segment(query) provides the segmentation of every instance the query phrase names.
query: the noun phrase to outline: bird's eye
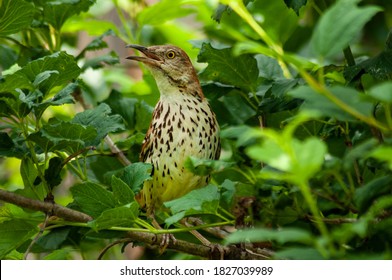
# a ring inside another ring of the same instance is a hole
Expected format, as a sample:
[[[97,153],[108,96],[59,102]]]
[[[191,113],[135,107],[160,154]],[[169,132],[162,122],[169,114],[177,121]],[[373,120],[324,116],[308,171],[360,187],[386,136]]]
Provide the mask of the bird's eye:
[[[166,57],[170,59],[173,59],[176,55],[174,51],[169,51],[166,53]]]

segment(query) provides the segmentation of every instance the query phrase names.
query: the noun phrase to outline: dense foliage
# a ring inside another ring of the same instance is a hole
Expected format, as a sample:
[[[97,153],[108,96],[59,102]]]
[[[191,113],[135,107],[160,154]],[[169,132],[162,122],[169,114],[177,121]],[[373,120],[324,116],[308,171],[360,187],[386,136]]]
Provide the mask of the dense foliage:
[[[386,0],[250,0],[214,1],[164,0],[148,5],[141,1],[133,1],[55,0],[1,0],[0,5],[0,179],[2,204],[0,210],[0,259],[21,259],[25,255],[47,259],[96,258],[103,249],[103,258],[124,258],[121,245],[130,243],[128,232],[149,233],[174,233],[177,239],[199,244],[180,221],[184,216],[199,217],[204,221],[196,226],[206,238],[227,248],[246,248],[259,256],[281,259],[387,259],[392,257],[392,88],[391,75],[392,71],[391,2]],[[135,200],[135,195],[149,175],[152,167],[137,160],[142,141],[150,121],[152,110],[159,96],[154,80],[146,70],[138,80],[138,65],[125,63],[125,45],[129,43],[147,45],[170,43],[182,47],[191,57],[198,69],[204,92],[216,113],[221,127],[222,155],[219,161],[187,160],[187,168],[198,174],[213,174],[211,185],[165,204],[168,210],[157,215],[166,229],[158,231],[152,227]],[[142,250],[142,258],[190,258],[175,246],[161,255],[156,251]],[[67,216],[46,207],[54,202],[74,211]],[[202,228],[221,227],[219,236]],[[114,20],[103,20],[109,11]],[[135,236],[133,245],[144,245]],[[85,213],[79,219],[72,214]]]

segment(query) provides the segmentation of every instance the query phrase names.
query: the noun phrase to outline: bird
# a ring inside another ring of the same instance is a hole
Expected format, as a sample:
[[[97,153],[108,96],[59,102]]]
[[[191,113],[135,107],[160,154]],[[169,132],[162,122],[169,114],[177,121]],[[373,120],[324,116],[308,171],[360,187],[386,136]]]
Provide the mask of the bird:
[[[216,116],[202,90],[198,77],[189,57],[181,48],[171,45],[158,45],[145,47],[140,45],[131,44],[126,46],[142,53],[126,57],[127,59],[143,63],[153,76],[159,89],[160,97],[153,111],[152,119],[142,144],[140,156],[140,161],[152,164],[151,180],[146,180],[138,196],[138,203],[145,209],[147,216],[153,218],[153,224],[159,227],[154,217],[156,211],[163,208],[163,203],[183,196],[193,190],[206,186],[209,182],[211,176],[199,176],[186,169],[185,162],[190,157],[214,160],[219,158],[221,149],[220,136],[220,131]]]

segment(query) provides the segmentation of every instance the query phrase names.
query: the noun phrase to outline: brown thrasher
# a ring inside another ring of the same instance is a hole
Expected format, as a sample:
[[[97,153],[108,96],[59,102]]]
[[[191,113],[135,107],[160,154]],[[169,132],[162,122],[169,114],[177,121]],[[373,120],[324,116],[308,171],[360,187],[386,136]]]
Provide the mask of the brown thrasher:
[[[126,58],[144,63],[154,77],[160,92],[160,99],[155,107],[151,123],[144,140],[139,160],[152,164],[152,180],[146,181],[139,196],[139,201],[142,207],[146,209],[148,216],[152,217],[155,223],[154,215],[155,210],[160,208],[164,202],[180,197],[193,190],[208,185],[209,176],[198,176],[186,169],[184,165],[187,158],[191,156],[202,159],[218,159],[220,152],[219,127],[214,114],[207,100],[204,96],[196,73],[188,56],[183,50],[175,46],[167,45],[162,45],[146,47],[137,45],[126,46],[140,51],[145,56],[130,56]]]

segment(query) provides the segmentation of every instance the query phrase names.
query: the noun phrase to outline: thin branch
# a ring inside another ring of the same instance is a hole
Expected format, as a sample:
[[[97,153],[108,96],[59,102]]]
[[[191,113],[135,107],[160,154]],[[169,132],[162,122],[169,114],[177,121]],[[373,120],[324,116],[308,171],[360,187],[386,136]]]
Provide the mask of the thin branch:
[[[223,250],[223,258],[228,259],[257,260],[271,258],[272,252],[258,248],[247,249],[245,250],[234,245],[224,246],[212,244],[209,246],[191,243],[183,240],[176,239],[175,243],[170,239],[167,248],[177,251],[201,257],[207,259],[221,259],[221,253]],[[20,195],[0,189],[0,200],[14,204],[24,208],[40,211],[46,213],[50,213],[63,219],[69,221],[86,223],[94,219],[88,215],[78,211],[74,210],[49,202],[44,202],[24,197]],[[127,234],[127,238],[120,240],[109,245],[101,252],[100,257],[111,247],[117,244],[127,242],[141,242],[151,246],[159,247],[162,241],[163,235],[146,232],[141,232],[129,231]]]
[[[0,200],[14,204],[19,206],[23,208],[39,211],[46,213],[50,213],[50,212],[54,215],[64,219],[64,220],[78,222],[88,222],[94,219],[88,215],[81,212],[77,211],[49,202],[45,202],[28,198],[17,194],[0,189]]]

